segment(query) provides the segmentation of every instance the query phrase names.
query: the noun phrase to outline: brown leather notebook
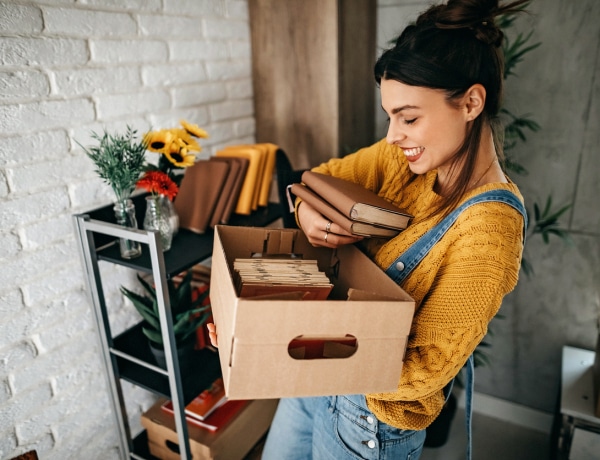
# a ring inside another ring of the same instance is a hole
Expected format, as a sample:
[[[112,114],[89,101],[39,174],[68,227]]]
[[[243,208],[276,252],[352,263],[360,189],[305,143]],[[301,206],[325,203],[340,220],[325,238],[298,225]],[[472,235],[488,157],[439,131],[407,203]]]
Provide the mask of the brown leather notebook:
[[[305,171],[302,176],[302,182],[314,192],[333,206],[346,217],[352,220],[395,229],[402,230],[407,227],[412,216],[375,193],[359,184],[332,176],[310,171]]]
[[[265,156],[263,150],[255,148],[251,146],[231,146],[217,152],[216,157],[240,157],[249,159],[248,168],[236,206],[235,212],[244,215],[249,215],[254,210],[258,209],[258,200],[264,165]]]
[[[216,224],[227,224],[236,206],[248,167],[249,159],[240,157],[213,157],[210,158],[211,161],[220,161],[228,163],[230,167],[229,173],[218,200],[209,225],[212,229]]]
[[[186,169],[178,194],[174,201],[174,205],[180,221],[180,227],[190,230],[196,233],[202,233],[206,232],[213,214],[215,207],[224,185],[230,168],[228,163],[205,160],[199,160],[192,166]]]
[[[362,236],[373,237],[390,238],[396,236],[399,232],[399,230],[376,226],[368,223],[353,221],[342,214],[335,208],[304,185],[295,183],[291,185],[290,191],[299,198],[306,202],[321,214],[333,222],[339,225],[347,231],[353,234]]]

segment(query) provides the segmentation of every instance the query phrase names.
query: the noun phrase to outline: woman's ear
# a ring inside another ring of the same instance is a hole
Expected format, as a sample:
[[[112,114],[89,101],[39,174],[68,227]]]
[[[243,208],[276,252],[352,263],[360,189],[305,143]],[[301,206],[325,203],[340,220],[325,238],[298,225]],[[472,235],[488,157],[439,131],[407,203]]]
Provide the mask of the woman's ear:
[[[465,96],[465,105],[464,107],[467,121],[471,121],[478,117],[484,109],[486,97],[486,91],[482,84],[474,84],[466,91]]]

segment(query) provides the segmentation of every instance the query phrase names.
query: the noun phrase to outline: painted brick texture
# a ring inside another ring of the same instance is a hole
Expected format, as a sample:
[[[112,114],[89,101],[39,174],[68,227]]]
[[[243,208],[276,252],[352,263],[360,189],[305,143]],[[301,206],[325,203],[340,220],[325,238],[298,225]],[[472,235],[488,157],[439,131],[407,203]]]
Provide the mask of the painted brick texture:
[[[91,131],[123,132],[128,124],[142,133],[152,128],[174,127],[182,118],[206,128],[211,138],[202,141],[204,157],[225,145],[254,142],[250,44],[247,1],[241,0],[88,0],[72,1],[0,1],[0,251],[0,459],[8,459],[34,448],[44,460],[82,459],[120,459],[117,429],[111,408],[92,310],[85,288],[71,215],[112,201],[112,191],[98,178],[78,143],[89,145]],[[117,287],[134,279],[131,270],[101,266],[114,334],[138,322],[138,316],[130,306],[125,306]],[[153,403],[154,395],[127,383],[123,384],[133,433],[141,430],[139,415]]]

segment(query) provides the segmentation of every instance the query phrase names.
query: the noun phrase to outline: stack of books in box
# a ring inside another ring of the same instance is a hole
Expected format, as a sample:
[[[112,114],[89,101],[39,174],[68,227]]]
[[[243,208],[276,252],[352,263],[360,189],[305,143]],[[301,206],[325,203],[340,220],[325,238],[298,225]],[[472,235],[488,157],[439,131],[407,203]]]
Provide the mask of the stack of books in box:
[[[278,295],[286,293],[298,293],[299,299],[308,300],[325,300],[334,286],[324,272],[319,270],[316,260],[310,260],[287,258],[237,258],[234,262],[236,289],[241,298]]]

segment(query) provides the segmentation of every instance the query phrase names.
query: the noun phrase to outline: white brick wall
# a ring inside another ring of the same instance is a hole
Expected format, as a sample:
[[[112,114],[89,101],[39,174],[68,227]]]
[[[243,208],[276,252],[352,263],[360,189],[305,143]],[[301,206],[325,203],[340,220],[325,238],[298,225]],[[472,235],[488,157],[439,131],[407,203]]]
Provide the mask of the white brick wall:
[[[249,26],[246,0],[19,0],[0,2],[0,267],[0,459],[8,459],[34,448],[43,459],[119,459],[117,433],[111,408],[90,305],[84,286],[71,215],[112,201],[112,193],[93,172],[93,165],[76,143],[90,144],[90,131],[123,131],[128,123],[142,133],[151,128],[174,127],[182,117],[205,128],[212,137],[202,142],[205,156],[228,144],[254,142]],[[132,277],[128,270],[111,268],[106,274],[112,326],[117,333],[137,321],[136,313],[125,307],[115,287]],[[140,429],[139,415],[152,403],[154,396],[133,385],[124,384],[133,432]]]

